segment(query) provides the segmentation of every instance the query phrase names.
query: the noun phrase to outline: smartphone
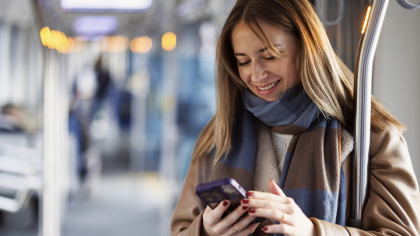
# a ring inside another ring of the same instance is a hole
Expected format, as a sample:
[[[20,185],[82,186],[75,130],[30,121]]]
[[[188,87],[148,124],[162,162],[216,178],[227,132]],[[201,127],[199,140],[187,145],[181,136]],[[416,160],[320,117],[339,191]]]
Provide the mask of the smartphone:
[[[241,205],[241,200],[246,198],[246,192],[239,184],[236,180],[229,178],[196,185],[196,193],[198,197],[206,203],[209,207],[213,209],[217,207],[219,203],[225,200],[230,200],[230,205],[223,214],[222,217],[223,218],[231,212]],[[250,224],[261,222],[265,220],[265,218],[257,217]],[[238,220],[238,221],[249,214],[245,212]]]

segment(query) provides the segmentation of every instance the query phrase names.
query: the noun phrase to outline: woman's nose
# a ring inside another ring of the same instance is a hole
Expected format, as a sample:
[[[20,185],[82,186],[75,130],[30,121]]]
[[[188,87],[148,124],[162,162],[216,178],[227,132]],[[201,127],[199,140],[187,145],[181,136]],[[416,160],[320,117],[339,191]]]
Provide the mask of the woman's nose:
[[[257,83],[266,78],[268,74],[264,65],[259,62],[254,62],[252,66],[252,74],[251,79],[252,81]]]

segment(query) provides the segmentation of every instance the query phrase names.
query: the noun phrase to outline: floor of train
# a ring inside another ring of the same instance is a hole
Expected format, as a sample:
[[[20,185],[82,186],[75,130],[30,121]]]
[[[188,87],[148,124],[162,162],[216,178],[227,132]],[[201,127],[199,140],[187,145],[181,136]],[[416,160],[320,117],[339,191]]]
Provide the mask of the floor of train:
[[[133,235],[164,236],[169,235],[169,222],[174,203],[174,197],[173,183],[168,183],[162,180],[158,175],[153,173],[131,174],[125,171],[105,171],[101,176],[97,191],[91,195],[87,194],[82,191],[77,196],[73,196],[69,203],[63,225],[63,229],[62,236],[111,236],[120,235],[129,236]],[[9,215],[8,221],[0,227],[0,235],[5,236],[38,236],[38,224],[33,224],[24,226],[12,223],[21,220],[18,215]],[[9,219],[11,217],[15,219]]]

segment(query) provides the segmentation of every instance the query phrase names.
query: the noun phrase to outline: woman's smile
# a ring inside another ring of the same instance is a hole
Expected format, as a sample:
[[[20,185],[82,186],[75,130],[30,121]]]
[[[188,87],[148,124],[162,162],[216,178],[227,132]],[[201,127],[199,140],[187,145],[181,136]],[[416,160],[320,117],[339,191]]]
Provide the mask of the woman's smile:
[[[268,95],[274,92],[278,87],[281,81],[282,80],[279,80],[272,83],[267,84],[269,85],[258,86],[255,86],[257,91],[259,95],[264,96]]]

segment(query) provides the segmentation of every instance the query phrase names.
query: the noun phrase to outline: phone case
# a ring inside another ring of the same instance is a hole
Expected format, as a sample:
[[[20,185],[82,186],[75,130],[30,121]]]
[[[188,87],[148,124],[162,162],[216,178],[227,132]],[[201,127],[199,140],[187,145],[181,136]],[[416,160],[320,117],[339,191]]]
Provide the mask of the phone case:
[[[241,200],[246,197],[246,190],[241,187],[237,181],[233,179],[228,178],[226,179],[222,179],[206,183],[200,184],[196,186],[196,195],[206,203],[209,207],[213,209],[217,207],[220,202],[224,200],[229,200],[230,204],[222,216],[223,219],[226,216],[231,212],[241,205]],[[266,218],[258,217],[249,224],[251,224],[264,221]],[[238,220],[242,219],[244,217],[249,214],[246,211]]]
[[[196,186],[196,192],[197,196],[209,205],[213,210],[216,206],[217,208],[218,203],[225,199],[230,201],[232,205],[236,205],[240,204],[241,199],[246,198],[246,191],[238,184],[236,180],[228,178],[230,179],[223,179],[201,184]]]

